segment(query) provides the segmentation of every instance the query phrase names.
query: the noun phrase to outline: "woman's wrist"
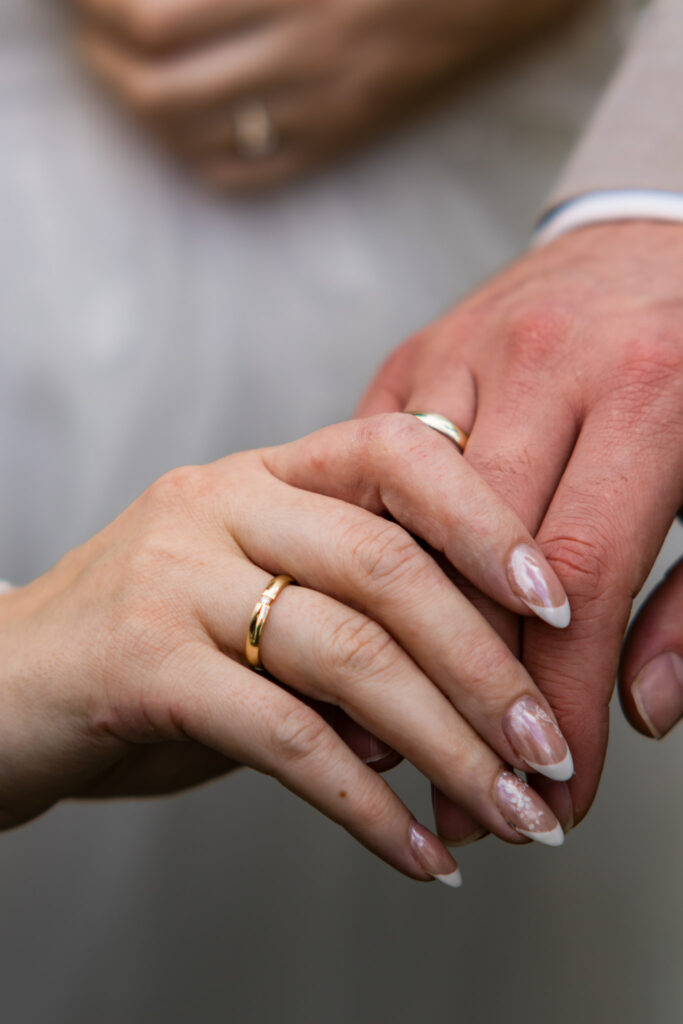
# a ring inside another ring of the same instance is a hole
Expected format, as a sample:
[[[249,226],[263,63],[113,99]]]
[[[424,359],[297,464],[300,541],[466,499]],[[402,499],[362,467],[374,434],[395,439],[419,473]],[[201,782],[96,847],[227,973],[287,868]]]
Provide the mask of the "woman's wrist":
[[[12,828],[36,817],[64,798],[77,795],[92,771],[93,757],[101,761],[104,748],[113,746],[105,736],[103,744],[98,741],[89,719],[91,675],[78,651],[77,637],[69,628],[70,616],[55,603],[54,613],[49,607],[53,598],[64,588],[59,565],[26,586],[5,588],[0,597],[0,830]]]

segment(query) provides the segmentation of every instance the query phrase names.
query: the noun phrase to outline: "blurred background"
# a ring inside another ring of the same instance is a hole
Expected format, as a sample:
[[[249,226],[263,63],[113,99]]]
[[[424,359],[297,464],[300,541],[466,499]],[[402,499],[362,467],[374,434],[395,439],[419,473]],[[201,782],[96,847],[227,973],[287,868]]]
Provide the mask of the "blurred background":
[[[210,75],[229,69],[197,149],[180,127],[208,81],[192,56],[207,43],[202,32],[185,53],[175,37],[126,35],[131,2],[70,5],[55,0],[4,0],[0,9],[0,479],[0,576],[24,583],[97,530],[165,469],[296,436],[349,415],[372,371],[400,339],[441,312],[524,247],[543,201],[623,45],[634,3],[557,4],[557,25],[540,4],[517,5],[529,13],[489,39],[467,4],[457,51],[433,46],[443,23],[418,19],[420,0],[398,4],[408,27],[377,60],[358,47],[368,21],[336,21],[325,36],[324,2],[278,5],[303,35],[259,37],[269,25],[268,4],[237,4],[241,52],[212,59]],[[675,1024],[683,1018],[683,896],[681,885],[683,758],[678,735],[657,746],[630,731],[616,707],[604,781],[591,814],[560,850],[509,846],[489,838],[459,853],[466,884],[458,891],[410,882],[377,861],[336,827],[267,778],[244,772],[172,800],[60,806],[41,820],[0,838],[0,999],[7,1024],[142,1024],[151,1021],[405,1024],[437,1017],[481,1024],[490,1020]],[[416,815],[430,821],[428,786],[405,764],[391,778]],[[365,119],[344,121],[340,96],[358,79],[366,83]],[[683,549],[683,530],[676,526],[652,575],[654,580]],[[308,67],[300,44],[314,16],[318,57]],[[258,84],[273,79],[285,98],[266,105]],[[240,101],[253,89],[257,104],[219,109],[233,90]],[[160,0],[148,10],[182,10],[181,0]],[[171,53],[181,81],[163,75]],[[277,108],[291,130],[272,126]],[[334,63],[334,88],[324,77]]]

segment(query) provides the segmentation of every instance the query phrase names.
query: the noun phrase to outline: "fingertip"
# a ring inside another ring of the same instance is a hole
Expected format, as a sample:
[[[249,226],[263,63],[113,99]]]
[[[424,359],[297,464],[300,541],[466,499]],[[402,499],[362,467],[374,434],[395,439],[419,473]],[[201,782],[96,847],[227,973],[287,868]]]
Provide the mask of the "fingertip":
[[[683,558],[669,571],[664,579],[646,600],[632,624],[622,650],[619,672],[619,696],[624,715],[635,730],[647,738],[660,739],[670,733],[683,716]]]
[[[634,704],[650,736],[656,739],[661,739],[675,727],[683,716],[683,658],[673,650],[657,655],[643,667],[631,685],[631,692]]]
[[[459,888],[462,884],[462,876],[458,867],[454,871],[449,874],[443,875],[436,874],[434,877],[443,884],[452,888]]]
[[[553,606],[545,608],[533,608],[535,614],[554,628],[562,630],[567,628],[570,624],[571,620],[571,611],[568,597],[564,601],[560,606]]]
[[[537,775],[532,781],[533,787],[545,801],[554,813],[565,834],[572,830],[575,824],[575,819],[573,803],[570,787],[566,782],[558,782]]]
[[[520,543],[515,546],[507,557],[506,571],[509,583],[513,592],[534,615],[555,628],[564,629],[570,624],[571,612],[568,597],[560,581],[536,544]]]
[[[546,764],[534,763],[527,759],[527,764],[535,771],[551,780],[561,782],[567,782],[574,776],[574,768],[573,759],[570,751],[567,747],[567,752],[564,758],[560,761],[553,764]]]
[[[551,829],[546,831],[535,831],[524,829],[518,826],[516,827],[518,832],[522,835],[542,845],[553,847],[559,847],[564,844],[565,836],[563,830],[559,823]]]

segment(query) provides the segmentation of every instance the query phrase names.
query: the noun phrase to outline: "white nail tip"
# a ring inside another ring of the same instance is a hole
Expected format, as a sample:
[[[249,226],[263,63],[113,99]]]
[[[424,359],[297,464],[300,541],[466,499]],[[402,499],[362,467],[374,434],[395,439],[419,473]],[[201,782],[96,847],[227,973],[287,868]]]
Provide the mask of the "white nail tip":
[[[574,773],[574,767],[571,752],[568,750],[565,758],[561,761],[551,765],[534,763],[527,759],[526,762],[533,770],[555,781],[567,781],[571,779]]]
[[[570,624],[571,618],[571,612],[569,602],[566,597],[564,603],[559,606],[546,607],[529,603],[528,606],[537,616],[555,628],[562,629],[566,628]]]
[[[528,838],[541,844],[556,847],[563,845],[565,836],[559,822],[552,830],[548,831],[540,832],[522,829],[516,825],[515,828],[518,833]]]
[[[457,867],[456,870],[449,874],[443,875],[434,875],[435,879],[452,888],[459,888],[462,884],[462,877],[459,869]]]

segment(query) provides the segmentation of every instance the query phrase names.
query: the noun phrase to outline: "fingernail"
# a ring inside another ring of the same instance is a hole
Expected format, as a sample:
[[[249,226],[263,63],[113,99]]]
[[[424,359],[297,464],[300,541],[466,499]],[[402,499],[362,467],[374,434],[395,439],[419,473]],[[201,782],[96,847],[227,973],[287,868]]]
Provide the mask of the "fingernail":
[[[338,712],[335,718],[335,723],[338,733],[345,742],[364,763],[371,765],[382,760],[393,753],[392,748],[355,722],[354,720],[344,713]]]
[[[574,826],[574,817],[573,802],[569,785],[564,782],[554,782],[540,778],[534,781],[534,789],[551,809],[562,827],[565,836]]]
[[[683,717],[683,658],[675,652],[665,652],[652,659],[641,671],[634,682],[632,691],[637,708],[653,737],[659,739],[671,730]]]
[[[473,832],[459,839],[448,839],[442,836],[440,837],[445,846],[449,848],[455,848],[460,847],[474,843],[488,835],[488,830],[482,828],[478,828]]]
[[[444,884],[450,887],[459,887],[462,883],[461,873],[456,863],[440,839],[419,823],[415,821],[410,825],[409,841],[412,852],[423,870]]]
[[[503,770],[498,773],[494,785],[494,795],[497,806],[508,824],[523,836],[545,845],[560,846],[564,841],[564,833],[556,817],[534,790],[510,771]]]
[[[360,754],[361,759],[367,764],[371,765],[384,759],[394,752],[389,745],[368,733],[368,740],[364,745],[365,749]]]
[[[557,628],[564,628],[569,625],[571,615],[568,598],[557,576],[539,550],[527,544],[518,544],[510,553],[507,565],[507,574],[510,585],[515,594],[525,603],[530,610],[544,621]]]
[[[530,768],[556,781],[566,781],[573,776],[573,760],[567,743],[557,724],[535,699],[528,697],[518,699],[507,711],[502,722],[503,731],[508,741],[516,752]]]

